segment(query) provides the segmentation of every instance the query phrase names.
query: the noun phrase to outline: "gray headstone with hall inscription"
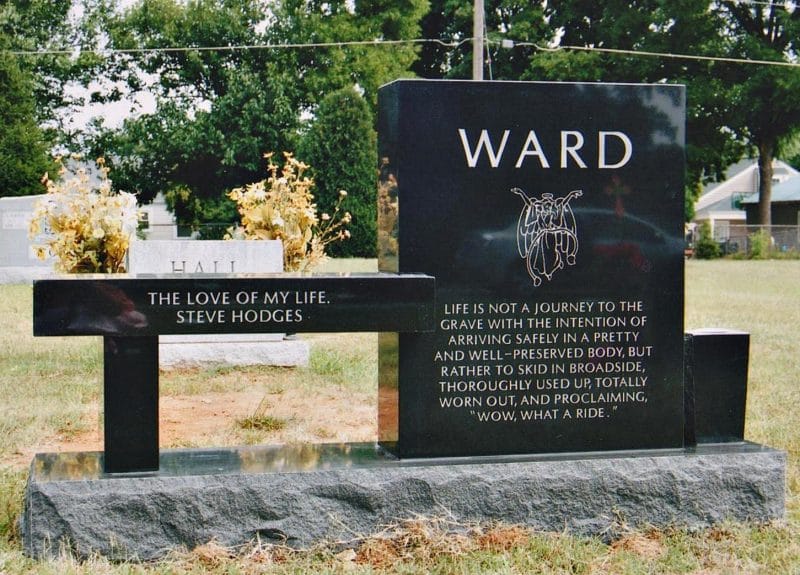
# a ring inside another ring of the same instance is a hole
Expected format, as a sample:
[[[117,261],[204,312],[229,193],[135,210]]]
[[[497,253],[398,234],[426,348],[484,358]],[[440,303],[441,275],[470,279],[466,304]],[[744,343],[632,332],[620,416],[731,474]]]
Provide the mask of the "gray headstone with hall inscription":
[[[281,273],[283,269],[283,253],[280,241],[235,241],[211,240],[207,241],[187,240],[147,240],[132,242],[128,254],[129,272],[134,273],[175,274],[215,273]]]
[[[163,240],[132,241],[128,256],[128,268],[131,273],[168,275],[249,273],[256,274],[281,273],[283,269],[283,254],[281,241]],[[306,341],[299,339],[286,339],[284,334],[211,334],[207,335],[164,335],[159,338],[159,361],[162,366],[181,366],[214,363],[233,365],[266,365],[289,366],[304,365],[308,363],[309,349]]]

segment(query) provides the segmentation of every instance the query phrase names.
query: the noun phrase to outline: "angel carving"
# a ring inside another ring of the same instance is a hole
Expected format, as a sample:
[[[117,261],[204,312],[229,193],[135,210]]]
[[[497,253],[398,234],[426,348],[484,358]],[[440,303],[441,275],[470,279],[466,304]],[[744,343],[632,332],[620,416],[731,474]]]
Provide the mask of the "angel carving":
[[[551,193],[543,193],[541,198],[532,198],[519,188],[512,188],[512,192],[521,196],[525,204],[520,215],[517,231],[517,244],[519,255],[526,260],[527,270],[535,286],[540,286],[544,278],[551,280],[554,273],[568,265],[574,265],[579,246],[575,218],[569,203],[572,199],[582,196],[582,190],[573,190],[565,197],[555,199]]]

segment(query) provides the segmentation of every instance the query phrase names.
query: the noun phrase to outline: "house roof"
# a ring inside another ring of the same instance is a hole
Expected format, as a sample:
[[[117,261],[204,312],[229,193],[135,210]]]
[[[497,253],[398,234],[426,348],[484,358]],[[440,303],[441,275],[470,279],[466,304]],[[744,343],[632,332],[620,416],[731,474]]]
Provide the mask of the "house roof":
[[[800,202],[800,176],[795,176],[772,186],[771,201],[773,203],[788,202]],[[757,204],[759,200],[759,194],[756,192],[743,197],[740,201],[741,204]]]
[[[729,177],[724,181],[714,186],[709,187],[705,193],[695,202],[695,220],[707,219],[713,214],[715,218],[724,215],[726,219],[733,219],[737,216],[744,221],[745,217],[744,211],[738,208],[741,199],[757,193],[758,179],[758,165],[757,160],[750,159],[739,162],[731,166],[726,173]],[[773,164],[773,176],[778,180],[783,181],[800,175],[798,171],[780,160],[776,160]],[[773,198],[774,191],[779,184],[775,183],[773,187]]]

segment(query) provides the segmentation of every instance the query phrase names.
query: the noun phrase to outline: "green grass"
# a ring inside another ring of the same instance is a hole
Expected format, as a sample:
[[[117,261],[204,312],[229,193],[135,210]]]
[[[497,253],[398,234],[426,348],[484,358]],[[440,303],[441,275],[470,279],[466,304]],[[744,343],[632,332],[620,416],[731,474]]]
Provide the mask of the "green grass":
[[[247,430],[267,431],[267,432],[280,430],[286,428],[287,421],[270,415],[253,415],[237,421],[237,425],[241,428]]]
[[[99,557],[80,562],[67,557],[58,560],[37,562],[23,556],[15,522],[20,511],[26,472],[13,462],[17,451],[85,424],[101,394],[102,364],[100,340],[96,338],[32,338],[31,333],[31,289],[23,286],[0,286],[0,320],[5,329],[0,335],[0,433],[0,548],[0,574],[141,574],[370,573],[450,573],[633,574],[668,573],[697,575],[728,574],[800,574],[800,428],[797,424],[797,407],[800,403],[800,261],[723,261],[687,262],[685,328],[726,327],[751,332],[751,343],[746,438],[788,451],[787,520],[773,525],[726,524],[703,530],[622,531],[622,537],[608,545],[595,538],[479,526],[453,526],[440,519],[419,520],[388,529],[381,538],[367,539],[355,553],[342,553],[336,548],[321,548],[303,552],[255,544],[231,551],[211,544],[152,564],[113,564]],[[265,368],[191,370],[162,377],[162,393],[181,394],[242,389],[255,381],[271,394],[293,386],[325,386],[341,392],[374,389],[377,366],[375,334],[322,334],[309,336],[313,348],[310,367],[300,370]],[[358,272],[374,270],[374,260],[357,261]],[[328,271],[348,271],[347,262],[333,261]]]
[[[750,332],[750,359],[745,438],[786,450],[789,455],[788,478],[788,510],[793,519],[800,520],[800,431],[797,424],[797,408],[800,404],[800,296],[800,260],[754,261],[713,260],[704,262],[689,261],[687,265],[686,305],[685,324],[687,329],[706,327],[725,327]]]
[[[51,435],[76,432],[85,427],[89,403],[100,397],[102,376],[102,346],[100,338],[33,338],[31,318],[32,311],[32,289],[28,286],[0,286],[0,325],[4,326],[0,340],[0,457],[4,458],[25,446],[34,444]]]

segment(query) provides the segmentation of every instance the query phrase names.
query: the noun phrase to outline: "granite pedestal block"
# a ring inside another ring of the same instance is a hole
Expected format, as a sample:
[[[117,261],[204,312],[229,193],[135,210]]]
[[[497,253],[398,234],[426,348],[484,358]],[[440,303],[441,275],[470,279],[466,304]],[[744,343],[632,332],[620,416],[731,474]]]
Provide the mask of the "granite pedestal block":
[[[323,541],[356,541],[357,536],[373,533],[389,523],[416,516],[446,516],[458,522],[492,521],[526,525],[536,529],[601,535],[622,519],[628,525],[704,527],[726,519],[766,521],[783,517],[786,453],[745,442],[685,449],[540,456],[507,456],[397,460],[370,444],[315,445],[209,450],[172,450],[162,452],[160,471],[148,474],[105,475],[102,471],[101,453],[37,455],[32,466],[22,524],[24,548],[33,557],[51,556],[66,548],[83,557],[96,552],[115,559],[149,560],[162,556],[171,549],[197,546],[213,539],[223,545],[239,545],[256,538],[302,548]]]
[[[283,367],[308,366],[311,351],[307,340],[284,334],[227,334],[225,335],[179,336],[163,336],[159,338],[159,363],[162,368],[189,367],[216,364],[231,366],[267,365]]]

